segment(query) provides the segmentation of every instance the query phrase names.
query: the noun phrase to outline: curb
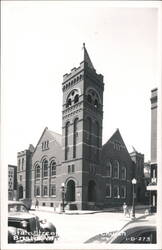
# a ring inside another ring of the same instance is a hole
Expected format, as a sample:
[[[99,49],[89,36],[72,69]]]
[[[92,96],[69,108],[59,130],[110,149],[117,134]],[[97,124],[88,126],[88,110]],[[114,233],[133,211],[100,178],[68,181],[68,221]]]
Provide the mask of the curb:
[[[72,209],[70,213],[68,210],[64,212],[59,211],[59,212],[53,210],[53,211],[40,208],[38,209],[40,210],[30,209],[30,211],[35,211],[46,212],[56,214],[74,215],[85,215],[89,214],[104,213],[110,213],[108,212],[112,213],[110,212],[117,213],[123,213],[122,210],[123,209],[116,210],[118,209],[114,208],[106,210],[89,211],[83,212],[73,211],[72,213]],[[140,210],[140,209],[142,210],[147,208],[138,208],[135,210]],[[146,216],[142,214],[140,217],[142,216]]]

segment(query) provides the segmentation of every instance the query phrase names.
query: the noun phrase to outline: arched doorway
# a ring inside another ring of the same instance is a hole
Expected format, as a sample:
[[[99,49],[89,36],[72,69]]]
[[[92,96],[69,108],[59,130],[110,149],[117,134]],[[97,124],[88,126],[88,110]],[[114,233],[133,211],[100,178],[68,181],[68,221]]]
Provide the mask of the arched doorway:
[[[21,184],[19,187],[19,199],[23,198],[23,186]]]
[[[66,200],[71,202],[74,201],[75,201],[75,182],[73,180],[69,180],[67,184],[67,185]]]
[[[91,202],[95,202],[96,200],[96,184],[92,179],[90,182],[89,180],[88,189],[88,201]]]

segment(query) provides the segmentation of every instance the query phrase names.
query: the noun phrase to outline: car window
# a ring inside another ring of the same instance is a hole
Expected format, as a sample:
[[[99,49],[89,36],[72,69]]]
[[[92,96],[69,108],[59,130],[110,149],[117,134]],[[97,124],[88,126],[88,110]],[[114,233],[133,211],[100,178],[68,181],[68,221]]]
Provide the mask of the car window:
[[[28,211],[24,205],[20,204],[10,204],[8,207],[8,212],[27,212]]]
[[[149,243],[153,244],[156,243],[156,230],[152,230],[154,229],[150,230],[148,229],[147,231],[139,233],[135,232],[137,233],[133,233],[126,237],[122,242],[123,243],[144,244],[151,244]]]

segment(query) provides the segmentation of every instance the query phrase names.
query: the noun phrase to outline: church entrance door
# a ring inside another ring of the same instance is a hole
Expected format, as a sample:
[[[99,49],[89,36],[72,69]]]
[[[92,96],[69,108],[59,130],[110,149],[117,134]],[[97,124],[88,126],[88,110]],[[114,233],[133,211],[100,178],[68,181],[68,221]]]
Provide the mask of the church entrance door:
[[[75,201],[75,182],[73,180],[69,180],[67,184],[67,190],[66,197],[67,201],[71,202],[74,201]]]
[[[96,184],[92,179],[90,182],[89,180],[88,189],[88,202],[95,202],[96,200]]]

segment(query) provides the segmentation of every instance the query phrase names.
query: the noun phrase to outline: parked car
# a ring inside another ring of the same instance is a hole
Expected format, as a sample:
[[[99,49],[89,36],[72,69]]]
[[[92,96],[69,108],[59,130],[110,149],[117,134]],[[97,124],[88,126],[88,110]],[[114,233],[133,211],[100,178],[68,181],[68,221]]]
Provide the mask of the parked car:
[[[34,214],[29,213],[29,211],[27,207],[23,202],[15,201],[9,201],[8,206],[8,243],[53,243],[56,237],[56,228],[52,223],[48,222],[45,220],[40,220],[39,217]]]
[[[156,223],[155,216],[153,215],[149,216],[147,216],[140,219],[138,219],[129,223],[125,226],[118,232],[117,232],[109,239],[108,243],[112,244],[113,243],[118,244],[116,243],[133,244],[154,244],[157,242],[156,237]]]
[[[157,242],[156,237],[156,222],[155,215],[150,215],[148,216],[144,216],[138,219],[128,222],[121,230],[117,231],[110,232],[102,234],[102,233],[91,238],[84,243],[101,243],[116,244],[120,243],[127,244],[154,244]]]

